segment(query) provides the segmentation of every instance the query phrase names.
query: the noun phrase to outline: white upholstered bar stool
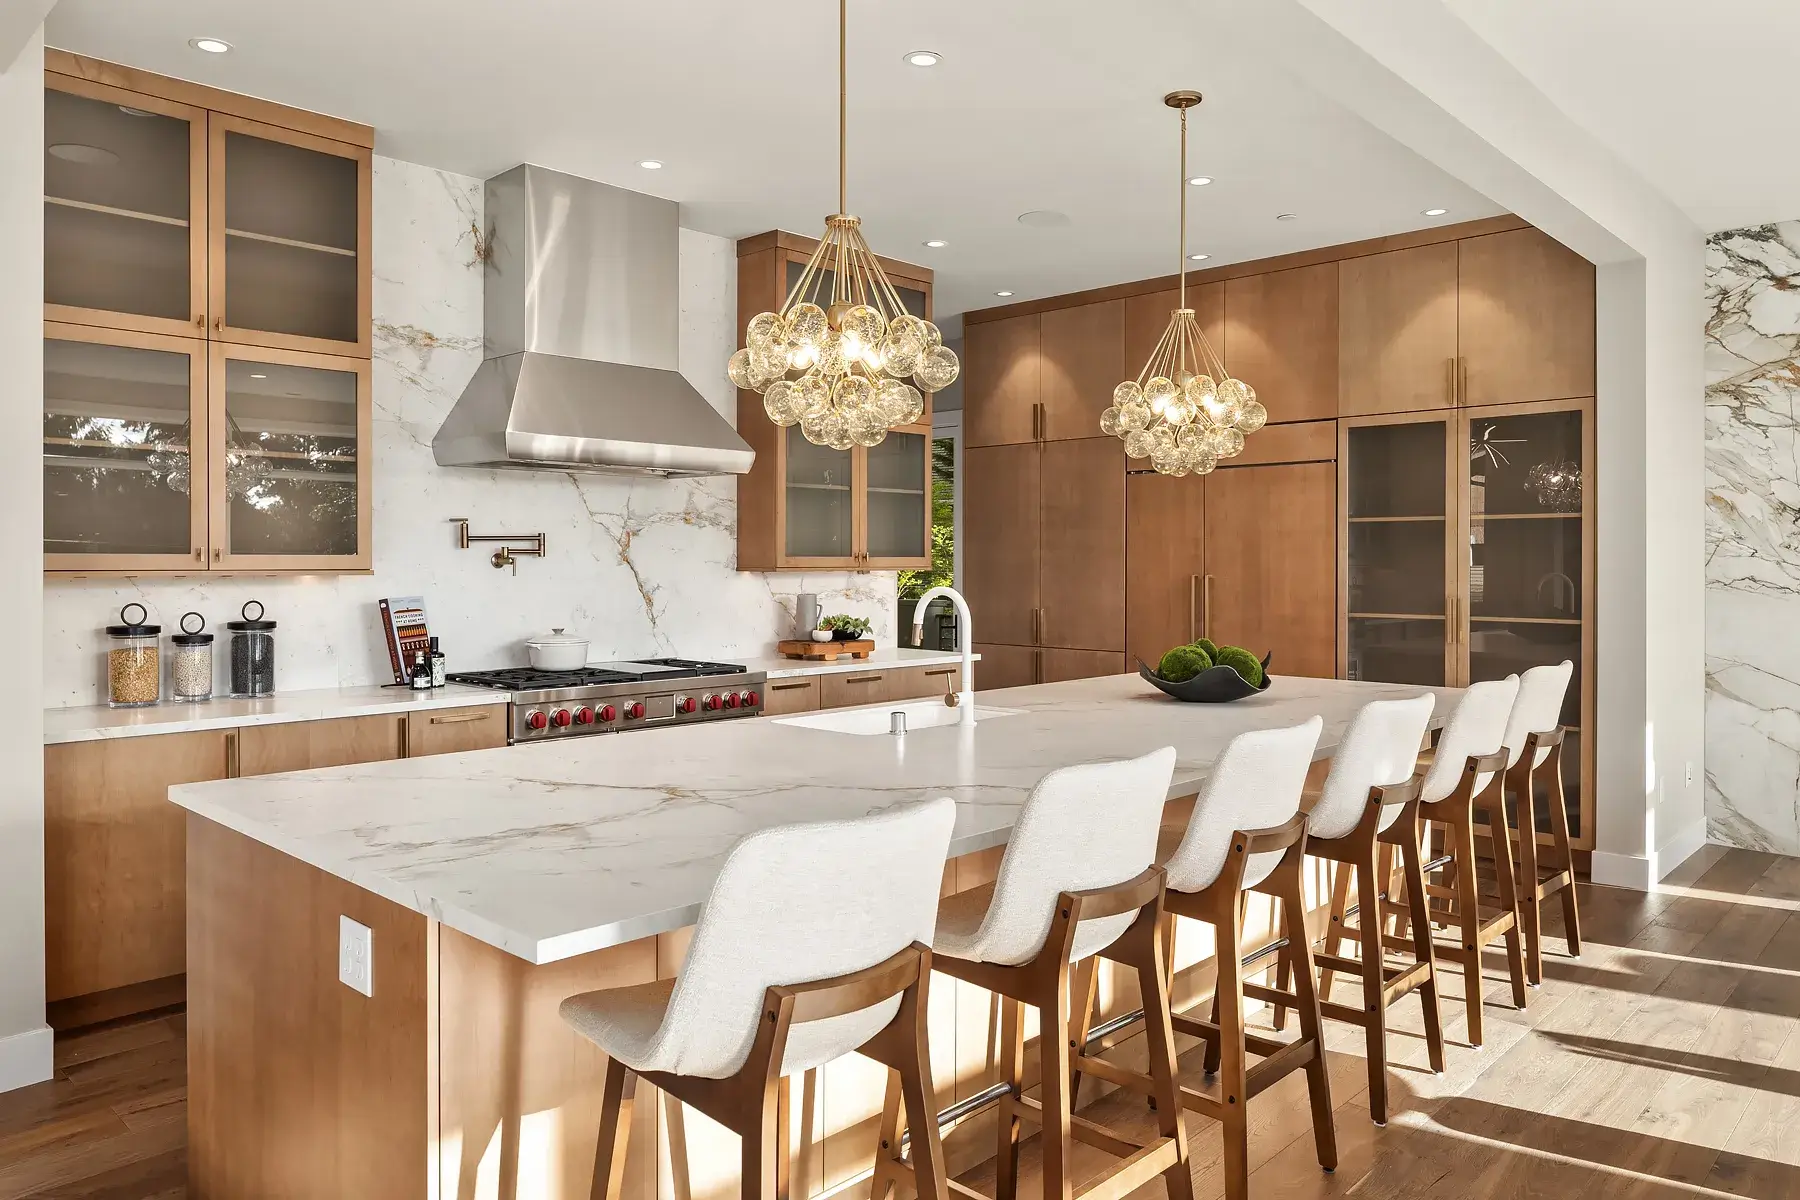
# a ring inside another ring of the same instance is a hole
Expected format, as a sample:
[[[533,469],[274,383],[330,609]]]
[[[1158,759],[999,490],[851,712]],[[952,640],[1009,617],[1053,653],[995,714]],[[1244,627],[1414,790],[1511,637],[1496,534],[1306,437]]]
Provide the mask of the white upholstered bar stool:
[[[1334,756],[1319,798],[1307,816],[1306,854],[1334,862],[1334,913],[1315,961],[1321,970],[1320,1002],[1323,1015],[1361,1026],[1366,1032],[1370,1116],[1377,1125],[1387,1123],[1386,1010],[1416,991],[1422,1004],[1429,1062],[1435,1072],[1445,1068],[1435,960],[1426,905],[1420,846],[1420,780],[1414,770],[1436,701],[1429,692],[1407,700],[1371,702],[1356,712]],[[1393,905],[1381,861],[1387,848],[1398,851],[1406,877],[1410,941],[1387,933],[1386,909]],[[1362,983],[1361,1004],[1352,1007],[1332,1002],[1332,977],[1339,972],[1356,975]],[[1357,924],[1347,922],[1350,876],[1354,874]],[[1410,955],[1412,962],[1391,969],[1385,962],[1389,950]],[[1344,939],[1358,943],[1360,956],[1352,960],[1339,954]],[[1284,960],[1280,977],[1285,988],[1289,960]],[[1285,1013],[1277,1008],[1276,1025],[1283,1028]]]
[[[1162,846],[1168,886],[1163,904],[1170,914],[1210,923],[1215,931],[1217,978],[1210,1021],[1177,1012],[1171,1019],[1176,1030],[1205,1040],[1204,1071],[1219,1075],[1216,1095],[1185,1086],[1179,1090],[1182,1106],[1220,1121],[1223,1128],[1224,1195],[1230,1200],[1248,1197],[1247,1102],[1295,1069],[1306,1071],[1318,1162],[1327,1170],[1336,1169],[1337,1153],[1316,983],[1306,926],[1303,887],[1306,819],[1298,813],[1305,781],[1323,724],[1318,716],[1294,727],[1241,733],[1222,752],[1185,825],[1166,827]],[[1247,893],[1269,894],[1282,904],[1284,927],[1291,932],[1277,950],[1292,967],[1294,993],[1245,981],[1241,959]],[[1290,1043],[1249,1033],[1243,1025],[1246,996],[1297,1011],[1301,1034]],[[1075,1070],[1123,1087],[1149,1092],[1150,1079],[1083,1052],[1075,1057]],[[1082,1010],[1075,1040],[1085,1044],[1092,987],[1076,999]],[[1262,1057],[1253,1067],[1246,1061],[1250,1052]]]
[[[928,949],[956,805],[946,797],[851,821],[790,825],[749,834],[730,851],[703,909],[678,978],[575,995],[560,1006],[564,1020],[608,1055],[592,1194],[595,1200],[618,1200],[635,1082],[640,1077],[736,1132],[742,1139],[742,1195],[748,1200],[774,1200],[787,1194],[787,1078],[857,1050],[899,1074],[907,1112],[936,1115],[926,1036]],[[945,1200],[945,1172],[935,1121],[926,1119],[911,1164],[922,1197]]]
[[[1518,916],[1518,890],[1508,838],[1492,839],[1497,895],[1482,895],[1475,844],[1478,814],[1495,827],[1504,827],[1502,772],[1506,764],[1504,732],[1520,684],[1517,676],[1469,685],[1448,718],[1420,789],[1420,817],[1443,828],[1444,856],[1426,864],[1427,876],[1448,871],[1447,884],[1426,882],[1427,909],[1432,922],[1457,933],[1451,943],[1434,942],[1435,955],[1462,964],[1469,1042],[1476,1047],[1483,1044],[1482,980],[1482,948],[1504,937],[1514,1007],[1526,1007],[1527,991]],[[1482,914],[1482,901],[1488,901],[1489,914]]]
[[[1560,718],[1574,667],[1571,660],[1559,664],[1534,667],[1524,673],[1509,717],[1504,740],[1508,756],[1505,787],[1513,798],[1519,842],[1519,888],[1528,981],[1535,986],[1543,982],[1541,902],[1560,892],[1566,940],[1571,957],[1581,957],[1581,938],[1569,827],[1561,771],[1564,734]],[[1541,788],[1547,813],[1551,840],[1548,856],[1535,837],[1537,792]]]
[[[999,1200],[1012,1200],[1017,1193],[1022,1120],[1041,1129],[1044,1200],[1072,1200],[1071,1138],[1120,1156],[1123,1161],[1081,1193],[1090,1200],[1118,1200],[1161,1174],[1171,1200],[1193,1200],[1187,1152],[1176,1096],[1174,1043],[1169,1023],[1161,940],[1163,873],[1154,863],[1158,832],[1176,759],[1172,747],[1136,759],[1059,768],[1039,781],[1023,806],[992,885],[946,898],[939,907],[932,968],[997,994],[1001,1013],[1000,1081],[1009,1086],[998,1099],[999,1135],[996,1188]],[[1135,971],[1144,998],[1148,1053],[1157,1107],[1158,1136],[1143,1143],[1072,1115],[1070,968],[1098,955]],[[1023,1006],[1040,1010],[1041,1102],[1023,1095]],[[892,1088],[882,1124],[884,1145],[871,1186],[872,1200],[885,1200],[900,1154]],[[952,1193],[975,1198],[974,1192],[952,1181]]]

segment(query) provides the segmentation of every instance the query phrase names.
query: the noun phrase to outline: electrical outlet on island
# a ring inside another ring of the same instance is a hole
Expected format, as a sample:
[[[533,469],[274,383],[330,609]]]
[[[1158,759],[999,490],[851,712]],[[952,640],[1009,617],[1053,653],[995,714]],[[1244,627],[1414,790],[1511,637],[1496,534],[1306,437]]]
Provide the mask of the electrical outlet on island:
[[[341,914],[339,942],[339,982],[366,996],[372,997],[372,929]]]

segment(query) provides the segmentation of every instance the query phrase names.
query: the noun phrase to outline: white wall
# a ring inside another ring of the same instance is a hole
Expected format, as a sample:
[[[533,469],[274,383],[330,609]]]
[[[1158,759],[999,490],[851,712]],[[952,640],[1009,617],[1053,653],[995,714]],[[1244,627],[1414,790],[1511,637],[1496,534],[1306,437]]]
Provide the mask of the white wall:
[[[0,409],[0,514],[0,562],[0,622],[17,637],[41,627],[42,482],[37,450],[41,433],[41,376],[43,224],[43,47],[41,30],[0,74],[0,263],[4,263],[4,287],[0,287],[0,394],[9,399]],[[0,1092],[51,1077],[53,1040],[44,1020],[44,935],[42,693],[39,665],[29,650],[15,658],[0,696],[0,767],[6,778],[0,800]]]
[[[287,690],[387,682],[387,660],[375,603],[379,597],[421,594],[454,671],[522,663],[521,639],[559,625],[590,636],[595,658],[656,654],[719,658],[770,654],[789,624],[794,592],[816,591],[826,609],[871,617],[878,641],[893,644],[895,614],[893,573],[746,574],[735,571],[736,479],[673,480],[439,468],[431,457],[430,440],[481,358],[482,278],[470,231],[482,225],[480,181],[378,156],[374,176],[374,572],[373,576],[100,581],[50,584],[44,627],[45,703],[57,707],[103,700],[102,629],[128,601],[141,601],[167,629],[192,608],[218,627],[252,597],[278,622],[277,686]],[[732,241],[684,229],[680,235],[680,368],[714,407],[735,421],[736,396],[724,370],[736,342],[736,257]],[[458,550],[449,518],[467,515],[475,533],[548,533],[548,558],[520,560],[517,577],[489,566],[487,550]]]

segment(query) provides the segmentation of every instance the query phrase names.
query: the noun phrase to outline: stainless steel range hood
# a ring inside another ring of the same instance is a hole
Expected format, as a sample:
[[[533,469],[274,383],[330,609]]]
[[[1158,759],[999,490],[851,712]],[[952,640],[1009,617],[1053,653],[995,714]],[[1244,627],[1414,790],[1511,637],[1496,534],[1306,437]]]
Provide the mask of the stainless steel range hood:
[[[485,351],[487,355],[433,440],[434,459],[441,465],[682,476],[741,474],[749,470],[755,455],[730,424],[678,371],[678,211],[675,203],[526,164],[486,181],[485,198],[489,236],[484,286]]]

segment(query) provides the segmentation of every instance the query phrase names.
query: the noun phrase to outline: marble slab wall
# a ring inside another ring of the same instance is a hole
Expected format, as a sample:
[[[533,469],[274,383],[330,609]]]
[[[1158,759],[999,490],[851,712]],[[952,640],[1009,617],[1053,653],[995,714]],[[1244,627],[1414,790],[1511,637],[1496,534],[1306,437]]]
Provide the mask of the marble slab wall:
[[[895,640],[895,579],[892,573],[743,574],[735,570],[736,480],[639,480],[587,475],[438,468],[430,441],[482,357],[482,270],[475,251],[482,222],[481,181],[379,156],[375,161],[373,206],[374,418],[374,575],[60,582],[47,585],[44,609],[45,704],[56,707],[96,703],[104,698],[103,629],[127,602],[141,601],[166,628],[192,608],[218,627],[254,597],[278,623],[277,687],[288,690],[388,682],[388,661],[375,605],[379,597],[422,595],[453,670],[521,664],[524,638],[558,625],[590,637],[595,659],[657,654],[717,658],[771,654],[776,638],[787,635],[795,592],[817,592],[825,609],[869,617],[880,644]],[[681,372],[715,407],[735,421],[736,400],[724,366],[736,342],[735,247],[730,240],[683,229],[680,235]],[[489,566],[486,552],[458,550],[449,518],[468,515],[476,532],[546,532],[549,558],[520,560],[517,577]]]
[[[1800,853],[1800,220],[1718,233],[1709,239],[1707,260],[1706,391],[1706,815],[1709,840],[1792,855]]]

